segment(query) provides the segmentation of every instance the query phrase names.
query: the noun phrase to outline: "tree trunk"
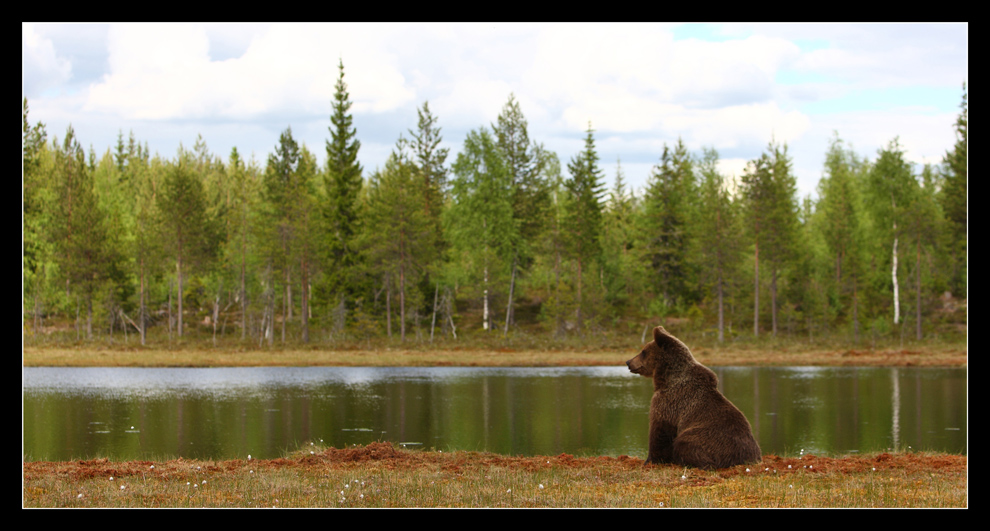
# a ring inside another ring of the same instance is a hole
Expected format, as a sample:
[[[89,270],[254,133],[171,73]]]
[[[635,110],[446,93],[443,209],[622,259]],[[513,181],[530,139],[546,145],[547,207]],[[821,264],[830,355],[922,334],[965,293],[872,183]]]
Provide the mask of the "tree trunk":
[[[487,263],[484,268],[484,279],[483,302],[483,329],[487,331],[489,328],[489,297],[488,282],[489,280]]]
[[[718,270],[717,295],[718,295],[718,339],[719,343],[724,342],[724,313],[723,296],[724,292],[721,268],[719,265]]]
[[[92,339],[92,295],[88,293],[87,300],[87,321],[86,325],[87,335],[87,339],[90,340]]]
[[[772,267],[770,293],[771,291],[771,303],[772,325],[772,334],[775,338],[777,335],[777,289],[776,291],[777,283],[777,269],[773,262],[771,262]]]
[[[857,280],[855,272],[854,272],[852,277],[853,281],[853,314],[854,336],[854,341],[858,343],[859,330],[858,313],[857,286]]]
[[[404,261],[400,259],[399,266],[399,273],[400,289],[399,293],[400,301],[400,337],[401,341],[405,341],[406,324],[405,307],[405,274]]]
[[[286,327],[287,323],[290,318],[291,309],[290,301],[291,293],[290,274],[287,265],[285,276],[285,295],[283,301],[283,319],[281,327],[281,342],[285,345],[286,335]]]
[[[240,290],[240,297],[242,317],[242,340],[246,339],[247,331],[247,311],[248,307],[246,297],[246,235],[246,207],[242,207],[242,256],[241,267]]]
[[[582,314],[581,312],[583,299],[582,296],[582,259],[579,255],[577,262],[578,269],[577,272],[577,308],[576,321],[578,330],[582,330]]]
[[[178,319],[177,332],[179,337],[181,338],[183,334],[183,282],[182,269],[181,246],[181,242],[177,259],[177,277],[178,299]]]
[[[430,342],[433,342],[434,333],[436,318],[437,310],[437,306],[439,287],[439,283],[437,283],[435,290],[435,296],[433,308],[433,312],[431,325]]]
[[[301,260],[301,316],[301,325],[302,343],[309,343],[308,316],[309,316],[308,291],[308,266],[306,258],[306,253],[304,248]]]
[[[754,337],[758,337],[759,327],[759,255],[758,240],[755,245],[754,266],[754,323],[753,325]]]
[[[512,267],[510,286],[506,315],[505,325],[503,335],[506,337],[511,318],[514,289],[516,270],[516,260],[514,256]]]
[[[388,337],[391,338],[392,334],[391,293],[390,284],[386,275],[385,279],[386,299],[386,308],[387,330]]]
[[[917,254],[916,259],[916,339],[920,341],[922,338],[922,328],[921,299],[921,257],[920,248],[921,234],[919,232],[916,244],[916,250]]]
[[[892,258],[892,273],[893,293],[894,315],[893,321],[895,325],[899,323],[899,288],[897,278],[897,253],[898,239],[895,235],[893,243]],[[896,223],[894,227],[896,229]]]
[[[140,305],[139,314],[140,330],[141,344],[146,345],[146,328],[147,324],[146,313],[145,277],[144,266],[144,259],[142,256],[140,263]]]

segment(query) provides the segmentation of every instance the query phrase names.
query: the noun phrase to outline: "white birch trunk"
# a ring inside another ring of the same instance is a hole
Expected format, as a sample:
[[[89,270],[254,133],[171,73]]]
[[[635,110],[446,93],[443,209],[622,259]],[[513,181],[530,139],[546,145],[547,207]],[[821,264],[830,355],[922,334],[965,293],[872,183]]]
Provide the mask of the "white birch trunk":
[[[489,328],[489,296],[488,284],[489,278],[487,264],[484,269],[484,288],[483,295],[484,293],[483,306],[483,329],[487,331]]]
[[[899,292],[897,276],[897,251],[898,239],[895,235],[893,243],[892,260],[893,303],[894,307],[894,316],[893,321],[895,325],[899,323]],[[896,232],[896,223],[894,226]]]

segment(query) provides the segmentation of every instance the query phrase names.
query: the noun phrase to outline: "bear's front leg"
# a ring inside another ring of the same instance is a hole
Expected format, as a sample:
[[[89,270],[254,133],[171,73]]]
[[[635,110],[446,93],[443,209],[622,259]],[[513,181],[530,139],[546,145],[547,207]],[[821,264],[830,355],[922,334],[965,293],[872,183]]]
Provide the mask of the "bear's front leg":
[[[675,436],[676,430],[671,427],[665,427],[662,424],[651,419],[649,437],[649,448],[647,458],[643,465],[670,463],[673,461],[673,443]]]

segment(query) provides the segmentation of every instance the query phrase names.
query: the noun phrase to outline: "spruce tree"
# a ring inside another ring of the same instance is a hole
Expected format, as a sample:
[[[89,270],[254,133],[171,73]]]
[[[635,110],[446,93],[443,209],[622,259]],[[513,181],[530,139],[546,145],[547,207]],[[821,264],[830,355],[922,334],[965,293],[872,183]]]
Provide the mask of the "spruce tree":
[[[356,294],[351,286],[351,271],[355,263],[353,244],[358,216],[358,199],[362,185],[362,168],[357,158],[361,143],[357,139],[352,115],[348,113],[352,104],[344,79],[344,68],[341,60],[339,64],[339,76],[336,84],[329,130],[331,138],[326,142],[327,164],[325,177],[326,203],[324,217],[328,233],[325,278],[327,282],[325,296],[343,303],[342,295],[352,299]],[[335,300],[327,300],[327,304],[336,304]]]
[[[669,309],[687,302],[690,297],[691,278],[694,276],[689,258],[690,236],[689,228],[693,219],[693,205],[696,188],[692,161],[681,139],[673,149],[664,146],[660,161],[653,169],[644,198],[644,211],[641,228],[646,239],[646,248],[657,293]]]
[[[577,307],[577,326],[581,329],[583,322],[583,278],[586,270],[599,260],[601,255],[602,210],[601,200],[604,194],[603,173],[598,164],[599,158],[595,149],[593,131],[590,122],[586,134],[584,150],[573,157],[568,165],[570,176],[563,184],[569,196],[569,208],[563,224],[569,239],[570,256],[576,261]]]
[[[968,158],[967,154],[968,136],[968,114],[966,89],[964,84],[962,101],[955,125],[956,142],[951,151],[947,151],[943,158],[944,166],[944,183],[941,198],[942,207],[945,213],[947,224],[948,248],[951,259],[950,266],[951,273],[950,290],[957,295],[965,296],[968,276],[967,271],[968,197],[967,179]]]
[[[532,247],[542,228],[541,224],[545,217],[544,212],[549,206],[549,190],[540,165],[541,160],[535,156],[538,146],[529,139],[527,122],[514,95],[510,94],[509,99],[503,108],[492,128],[510,177],[511,197],[514,218],[519,228],[519,237],[512,251],[512,261],[508,301],[506,306],[505,333],[513,319],[513,306],[516,288],[520,275],[520,271],[527,270],[533,262]]]

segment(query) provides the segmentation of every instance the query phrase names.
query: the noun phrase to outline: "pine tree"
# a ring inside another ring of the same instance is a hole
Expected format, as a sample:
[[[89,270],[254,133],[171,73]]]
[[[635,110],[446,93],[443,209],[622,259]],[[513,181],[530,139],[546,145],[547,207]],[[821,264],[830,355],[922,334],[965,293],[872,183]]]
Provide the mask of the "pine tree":
[[[268,255],[273,268],[284,279],[282,287],[284,291],[281,339],[285,343],[286,325],[290,318],[293,261],[292,256],[296,236],[296,205],[300,199],[300,188],[298,167],[300,163],[299,147],[292,135],[291,128],[287,128],[280,136],[279,143],[276,147],[276,153],[269,155],[263,183],[263,197],[266,203],[267,219],[265,225],[268,229]]]
[[[309,342],[310,284],[314,262],[321,235],[319,229],[315,183],[318,170],[315,156],[303,145],[300,152],[296,183],[291,217],[294,222],[294,254],[299,262],[300,278],[300,306],[301,338],[304,343]]]
[[[51,240],[56,249],[59,267],[65,281],[67,299],[70,292],[75,292],[87,309],[86,329],[87,339],[92,337],[93,298],[101,283],[109,277],[108,264],[111,258],[107,246],[108,236],[103,213],[99,206],[94,187],[92,170],[86,162],[84,153],[70,124],[62,147],[56,152],[55,213],[53,218],[58,220],[50,232]]]
[[[391,153],[383,170],[374,172],[370,178],[366,204],[363,210],[364,227],[359,243],[367,262],[384,281],[388,305],[386,310],[390,333],[391,310],[390,305],[392,288],[396,288],[399,299],[400,325],[400,338],[406,340],[407,308],[418,306],[417,291],[409,288],[415,284],[415,278],[428,266],[434,243],[430,237],[432,224],[423,207],[422,198],[423,191],[416,165],[406,155],[400,138],[400,145]]]
[[[742,239],[735,206],[726,185],[725,177],[717,171],[719,155],[714,148],[703,150],[703,157],[699,165],[701,179],[699,193],[699,210],[705,214],[699,217],[693,231],[693,238],[697,246],[703,284],[714,292],[716,299],[719,343],[724,341],[726,299],[732,274],[739,266],[741,255],[740,243]]]
[[[22,240],[23,282],[22,304],[26,304],[30,297],[33,302],[34,332],[40,329],[46,290],[48,286],[48,273],[52,269],[53,245],[47,235],[47,227],[51,227],[51,219],[48,215],[55,212],[51,204],[52,198],[52,187],[49,178],[51,171],[52,157],[47,145],[47,134],[44,124],[38,123],[32,127],[28,120],[28,102],[24,97],[22,111]]]
[[[207,203],[202,180],[194,170],[195,161],[180,145],[178,159],[167,166],[157,203],[158,223],[162,231],[162,238],[166,253],[175,260],[178,292],[178,336],[183,336],[183,320],[184,280],[189,271],[212,258],[211,253],[215,250],[209,245],[213,228],[209,226],[210,220],[207,215]]]

